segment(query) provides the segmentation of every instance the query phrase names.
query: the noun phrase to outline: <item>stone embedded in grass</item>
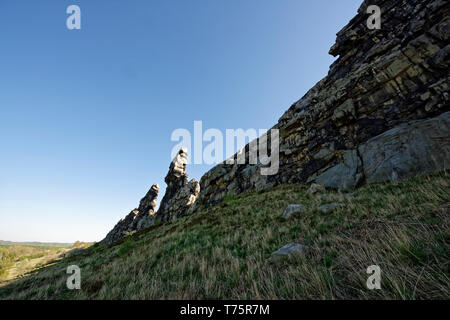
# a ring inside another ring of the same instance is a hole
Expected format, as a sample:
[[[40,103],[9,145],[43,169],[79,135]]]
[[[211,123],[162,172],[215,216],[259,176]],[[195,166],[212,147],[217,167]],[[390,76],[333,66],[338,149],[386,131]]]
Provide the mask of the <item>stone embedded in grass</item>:
[[[328,204],[320,205],[319,210],[324,213],[328,213],[336,209],[337,208],[341,208],[345,207],[345,204],[339,203],[330,203]]]
[[[356,194],[354,193],[345,193],[342,195],[346,198],[352,198],[356,197]]]
[[[313,182],[310,186],[310,188],[308,190],[308,194],[312,195],[318,193],[324,193],[326,190],[325,186],[320,184],[314,183]]]
[[[272,253],[272,257],[277,261],[283,259],[290,258],[294,256],[299,256],[304,254],[306,250],[307,247],[303,245],[296,243],[289,243],[276,251]]]
[[[304,205],[300,204],[290,204],[284,211],[282,215],[282,218],[286,219],[285,220],[289,219],[292,215],[292,214],[300,212],[304,212],[306,211],[306,207]]]

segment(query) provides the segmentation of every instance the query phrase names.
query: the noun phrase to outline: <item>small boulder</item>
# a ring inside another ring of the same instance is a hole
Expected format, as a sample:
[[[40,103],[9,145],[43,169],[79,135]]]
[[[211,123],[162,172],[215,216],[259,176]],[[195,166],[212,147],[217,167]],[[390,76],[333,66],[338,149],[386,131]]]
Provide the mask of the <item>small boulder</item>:
[[[310,186],[310,188],[308,190],[308,194],[312,195],[318,193],[324,193],[326,190],[325,186],[320,184],[314,183],[313,182]]]
[[[356,194],[354,193],[345,193],[342,195],[346,198],[355,198],[356,196]]]
[[[272,255],[275,260],[279,260],[283,259],[290,258],[296,255],[303,255],[305,252],[307,247],[303,245],[296,243],[289,243],[276,251],[272,253]]]
[[[345,207],[345,204],[339,203],[330,203],[328,204],[320,205],[319,210],[324,213],[328,213],[336,209],[336,208],[340,208]]]
[[[283,218],[286,220],[290,218],[294,213],[303,212],[307,211],[306,210],[306,208],[304,205],[300,204],[290,204],[284,211],[282,215],[282,219]]]

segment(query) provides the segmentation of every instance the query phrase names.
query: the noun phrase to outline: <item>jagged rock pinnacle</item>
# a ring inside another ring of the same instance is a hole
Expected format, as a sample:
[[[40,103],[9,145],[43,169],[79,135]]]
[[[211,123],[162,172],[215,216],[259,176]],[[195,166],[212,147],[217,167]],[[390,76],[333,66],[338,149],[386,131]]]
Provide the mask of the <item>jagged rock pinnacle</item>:
[[[111,244],[137,231],[154,225],[158,220],[166,222],[188,214],[192,212],[193,206],[198,196],[200,189],[199,183],[194,179],[188,182],[188,175],[186,172],[186,166],[188,158],[187,149],[183,147],[179,151],[169,166],[169,170],[165,178],[167,185],[166,191],[159,209],[157,213],[155,211],[159,189],[159,184],[154,184],[147,193],[141,200],[138,208],[133,210],[123,219],[118,222],[114,228],[110,231],[102,242],[107,245]]]

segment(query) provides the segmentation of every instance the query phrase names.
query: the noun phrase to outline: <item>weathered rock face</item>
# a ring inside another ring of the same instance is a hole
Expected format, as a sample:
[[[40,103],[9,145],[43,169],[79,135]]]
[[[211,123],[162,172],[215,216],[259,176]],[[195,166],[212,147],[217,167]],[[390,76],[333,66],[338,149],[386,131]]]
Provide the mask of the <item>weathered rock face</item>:
[[[134,221],[135,220],[138,213],[137,209],[133,209],[124,219],[121,219],[107,235],[101,242],[102,243],[106,245],[108,245],[117,241],[123,238],[133,232],[132,226]]]
[[[144,198],[141,199],[139,207],[133,210],[123,219],[118,222],[114,228],[110,231],[102,242],[107,245],[111,244],[137,231],[153,226],[157,221],[162,222],[168,222],[180,217],[187,215],[193,212],[194,207],[193,205],[197,199],[200,189],[199,183],[194,179],[188,182],[188,176],[186,172],[187,156],[187,152],[186,148],[182,148],[170,164],[169,171],[165,178],[167,185],[166,191],[161,203],[159,210],[155,213],[155,208],[157,204],[157,199],[159,188],[157,184],[153,185]]]
[[[140,204],[138,208],[138,218],[135,222],[135,229],[138,230],[148,227],[154,224],[155,218],[155,208],[157,204],[157,198],[159,190],[159,185],[155,183],[148,192],[145,197],[141,199]]]
[[[362,163],[356,150],[346,150],[342,152],[342,162],[324,172],[315,179],[316,182],[323,185],[327,187],[341,189],[353,189],[361,182],[363,177],[362,168]]]
[[[194,179],[188,182],[188,176],[186,172],[186,166],[188,157],[186,148],[182,148],[170,164],[169,171],[165,178],[167,185],[166,191],[161,203],[159,209],[156,213],[155,208],[157,204],[157,198],[159,189],[159,185],[155,184],[141,200],[138,208],[133,210],[123,219],[118,222],[102,241],[103,244],[109,245],[137,231],[153,226],[157,221],[162,222],[168,222],[180,217],[187,215],[193,212],[195,202],[199,194],[200,186],[198,182]]]
[[[303,182],[317,182],[323,188],[352,189],[361,184],[403,179],[419,174],[436,172],[447,169],[450,156],[449,112],[450,54],[450,7],[445,0],[364,0],[355,18],[337,34],[336,42],[330,50],[330,54],[339,57],[331,66],[328,74],[285,112],[273,128],[279,130],[279,137],[269,134],[251,143],[232,158],[245,157],[245,164],[230,164],[226,161],[214,167],[202,177],[200,183],[194,180],[189,181],[186,171],[187,151],[183,147],[172,161],[166,178],[167,188],[158,212],[154,213],[158,188],[156,184],[141,201],[139,208],[134,210],[118,223],[103,241],[111,243],[134,231],[153,225],[157,220],[166,222],[191,213],[201,204],[218,203],[228,193],[240,193],[251,189],[260,190],[280,184]],[[261,163],[249,164],[250,153],[259,145],[270,154],[273,142],[279,142],[274,144],[279,147],[279,170],[270,176],[261,174],[264,167]],[[381,30],[369,30],[367,26],[369,15],[365,12],[369,5],[378,5],[381,9]]]
[[[108,245],[113,243],[136,231],[140,230],[146,227],[153,225],[155,218],[155,208],[157,204],[157,199],[159,188],[159,184],[154,184],[150,189],[146,195],[141,199],[140,204],[138,208],[133,210],[123,219],[118,222],[115,226],[107,235],[102,241],[102,243]]]
[[[280,131],[280,166],[277,175],[265,176],[260,174],[261,165],[240,164],[229,165],[225,163],[216,166],[203,176],[200,182],[201,190],[198,202],[203,203],[217,203],[228,193],[239,193],[251,189],[258,190],[278,184],[316,181],[330,187],[350,189],[363,183],[381,181],[394,172],[400,177],[410,176],[423,172],[434,172],[449,166],[444,160],[450,157],[448,148],[436,149],[437,141],[449,140],[448,126],[442,125],[443,119],[434,121],[432,137],[419,128],[413,133],[399,129],[383,136],[389,130],[413,121],[433,118],[450,110],[449,103],[450,19],[448,1],[442,0],[365,0],[361,6],[356,17],[337,34],[336,42],[330,50],[330,54],[339,57],[331,66],[327,77],[318,82],[305,96],[291,106],[273,128]],[[378,5],[381,9],[381,30],[369,30],[366,23],[369,16],[366,12],[368,5]],[[397,161],[407,161],[404,165],[389,163],[387,156],[401,145],[392,142],[398,138],[408,156],[395,155]],[[249,144],[244,151],[248,163]],[[382,147],[390,139],[391,147]],[[421,126],[415,122],[411,126]]]
[[[187,183],[175,193],[173,197],[167,200],[167,204],[164,211],[161,212],[162,221],[169,221],[189,214],[193,211],[189,209],[192,207],[196,200],[200,191],[200,186],[198,182],[194,179],[193,179]],[[158,210],[158,217],[160,214]]]
[[[388,181],[396,181],[422,174],[427,174],[448,169],[450,165],[450,111],[429,120],[415,121],[401,125],[369,140],[358,148],[364,164],[364,173],[367,183],[372,183]]]
[[[170,164],[169,171],[165,177],[165,181],[167,184],[166,192],[163,198],[156,216],[159,219],[164,222],[170,221],[176,218],[181,217],[190,213],[189,209],[190,209],[196,200],[200,190],[200,184],[194,179],[188,182],[188,175],[186,172],[186,166],[188,157],[186,148],[181,148],[177,155]]]

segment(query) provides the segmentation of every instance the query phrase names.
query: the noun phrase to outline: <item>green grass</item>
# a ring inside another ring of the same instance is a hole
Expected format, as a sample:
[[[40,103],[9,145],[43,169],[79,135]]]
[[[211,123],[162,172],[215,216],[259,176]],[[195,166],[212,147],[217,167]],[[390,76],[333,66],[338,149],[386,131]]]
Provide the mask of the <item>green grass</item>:
[[[7,244],[0,245],[0,280],[4,280],[8,278],[9,272],[12,267],[18,262],[27,262],[25,261],[41,258],[47,255],[57,253],[61,248],[54,246],[38,246],[34,244],[32,245],[22,245],[9,243]]]
[[[450,197],[449,179],[447,173],[435,176],[412,179],[403,183],[366,186],[355,191],[355,197],[347,198],[336,192],[327,192],[326,199],[308,195],[306,185],[282,185],[261,193],[251,192],[236,196],[228,195],[221,204],[199,210],[196,214],[178,219],[170,224],[160,224],[135,234],[109,248],[97,244],[85,250],[83,254],[66,258],[25,277],[0,288],[0,299],[448,299],[450,295],[449,279],[450,243],[449,221]],[[308,245],[309,249],[305,256],[276,263],[271,258],[271,253],[289,242],[296,242]],[[370,290],[366,289],[367,267],[374,264],[379,265],[382,271],[382,290]],[[81,269],[81,290],[68,290],[65,285],[67,277],[66,267],[76,263]],[[279,218],[287,204],[302,203],[308,210],[285,221]],[[342,202],[347,206],[325,214],[317,209],[321,203]]]
[[[128,237],[128,238],[124,240],[124,241],[120,246],[118,251],[118,255],[121,257],[125,256],[134,248],[135,244],[135,243],[132,237]]]

